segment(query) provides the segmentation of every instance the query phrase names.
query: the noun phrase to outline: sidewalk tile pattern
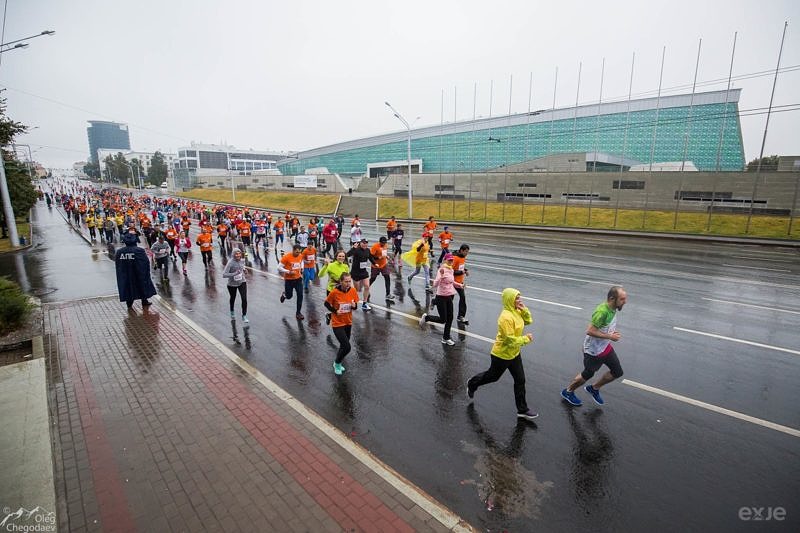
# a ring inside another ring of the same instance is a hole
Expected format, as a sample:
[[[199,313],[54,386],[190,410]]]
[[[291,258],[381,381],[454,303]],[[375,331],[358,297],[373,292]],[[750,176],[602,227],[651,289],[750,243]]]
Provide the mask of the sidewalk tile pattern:
[[[144,312],[137,304],[130,314],[115,298],[103,298],[46,306],[45,323],[49,399],[53,428],[59,531],[447,531],[445,527],[267,390],[159,302]]]

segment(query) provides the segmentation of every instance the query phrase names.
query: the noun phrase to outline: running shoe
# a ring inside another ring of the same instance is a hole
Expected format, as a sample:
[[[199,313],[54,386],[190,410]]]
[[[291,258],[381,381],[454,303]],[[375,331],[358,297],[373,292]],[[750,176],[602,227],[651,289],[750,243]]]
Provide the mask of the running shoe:
[[[283,304],[286,298],[286,297],[284,292],[282,292],[280,298],[280,302]]]
[[[525,420],[532,421],[539,416],[539,414],[529,409],[526,412],[522,413],[517,413],[517,417]]]
[[[187,270],[185,269],[183,269],[183,275],[186,275],[184,276],[188,275]]]
[[[368,302],[363,302],[362,305],[362,310],[365,311],[369,311],[372,309]]]
[[[231,319],[235,319],[235,315],[234,311],[230,311],[230,317]]]
[[[600,395],[599,391],[591,385],[585,385],[585,389],[593,398],[595,402],[599,405],[604,405],[604,401]]]
[[[396,301],[395,300],[395,296],[391,294],[390,294],[386,296],[386,300],[392,302]]]
[[[242,319],[244,323],[249,323],[249,319],[248,319],[247,315],[243,315],[243,318]]]
[[[574,392],[571,392],[566,389],[562,389],[561,394],[562,398],[572,405],[577,406],[582,405],[582,401],[576,396]]]
[[[475,389],[473,389],[468,385],[467,389],[467,393],[469,400],[473,400],[474,398],[475,393]]]
[[[305,316],[301,314],[303,313],[296,313],[296,319],[299,320],[304,320]]]
[[[460,317],[457,317],[457,322],[458,322],[464,325],[469,325],[469,320],[462,316],[458,316]]]
[[[153,305],[152,304],[152,302],[148,301],[150,300],[144,299],[146,300],[142,300],[142,306],[144,307]]]
[[[427,314],[428,313],[423,313],[419,320],[419,324],[420,328],[424,328],[425,324],[426,324]]]
[[[334,373],[337,375],[342,375],[345,370],[344,366],[340,364],[334,362],[333,365]]]
[[[443,338],[441,342],[446,345],[451,346],[453,346],[457,343],[451,339],[445,339]]]
[[[326,313],[325,315],[325,319],[326,325],[330,325],[331,317],[331,313]]]
[[[425,292],[431,294],[434,292],[432,287],[426,287]]]
[[[407,278],[407,282],[410,284],[412,280],[413,276],[408,276]]]

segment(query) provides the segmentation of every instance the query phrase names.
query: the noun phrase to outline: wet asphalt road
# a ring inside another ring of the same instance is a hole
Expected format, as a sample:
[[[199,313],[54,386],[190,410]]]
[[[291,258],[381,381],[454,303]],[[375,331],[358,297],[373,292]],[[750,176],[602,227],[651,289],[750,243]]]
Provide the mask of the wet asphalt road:
[[[323,319],[324,286],[313,286],[302,308],[307,320],[296,322],[293,301],[278,303],[283,284],[277,277],[276,259],[254,260],[248,281],[250,327],[229,319],[219,250],[214,249],[215,265],[206,274],[198,253],[191,257],[188,277],[173,269],[169,286],[157,283],[159,293],[268,376],[395,469],[483,531],[537,531],[592,530],[722,531],[760,529],[796,531],[800,528],[800,437],[617,382],[604,388],[605,407],[594,406],[582,389],[583,407],[568,407],[558,393],[581,368],[581,342],[591,313],[612,283],[624,284],[630,298],[618,321],[623,337],[616,345],[627,379],[789,428],[800,429],[800,411],[795,400],[800,374],[800,255],[796,249],[765,246],[676,242],[653,239],[477,229],[455,229],[455,243],[469,242],[468,315],[471,322],[454,347],[445,347],[433,326],[421,331],[416,321],[427,301],[420,276],[409,285],[404,276],[391,279],[398,299],[391,312],[381,309],[354,315],[353,352],[345,359],[346,374],[338,379],[330,369],[337,344]],[[9,274],[48,302],[116,293],[113,269],[103,246],[90,246],[72,231],[57,212],[38,205],[34,213],[35,246],[18,259],[0,256],[0,273]],[[479,390],[473,407],[466,400],[466,379],[488,366],[490,344],[483,338],[493,338],[501,306],[499,292],[508,285],[520,289],[534,315],[534,343],[523,349],[529,405],[541,413],[535,424],[516,421],[510,375]],[[739,519],[741,508],[784,508],[786,519],[755,524]],[[384,287],[379,278],[371,300],[383,306]],[[382,232],[374,223],[364,223],[371,242]],[[406,230],[408,246],[418,232]]]

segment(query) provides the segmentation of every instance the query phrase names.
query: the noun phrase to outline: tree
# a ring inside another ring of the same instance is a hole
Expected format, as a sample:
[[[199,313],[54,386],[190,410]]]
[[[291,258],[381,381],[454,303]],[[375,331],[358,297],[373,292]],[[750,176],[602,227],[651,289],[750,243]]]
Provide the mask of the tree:
[[[156,151],[151,159],[150,168],[148,175],[150,182],[155,185],[159,185],[167,180],[168,173],[168,169],[163,155],[160,151]]]
[[[99,165],[91,161],[83,166],[83,172],[91,179],[97,180],[101,178],[100,170]]]
[[[769,156],[764,156],[761,160],[761,171],[776,171],[778,167],[779,157],[778,155],[773,155]],[[756,172],[758,169],[759,158],[756,158],[747,164],[747,172]]]
[[[31,181],[30,176],[24,164],[18,161],[14,152],[2,149],[2,159],[6,172],[6,176],[12,208],[16,217],[25,217],[36,201],[38,194]],[[0,145],[4,146],[12,144],[17,135],[26,132],[28,128],[24,124],[12,120],[6,116],[6,100],[0,98]],[[5,210],[0,211],[4,219]],[[5,219],[3,223],[5,228]]]
[[[127,183],[130,181],[132,173],[131,167],[121,152],[119,152],[113,156],[110,155],[105,158],[104,162],[106,167],[107,177],[112,181],[118,183]]]

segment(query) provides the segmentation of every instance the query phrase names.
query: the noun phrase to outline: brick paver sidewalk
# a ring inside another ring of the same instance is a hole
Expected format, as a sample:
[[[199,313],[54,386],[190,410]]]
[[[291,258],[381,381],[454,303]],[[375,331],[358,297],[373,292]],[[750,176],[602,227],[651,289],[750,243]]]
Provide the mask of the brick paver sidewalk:
[[[52,415],[59,531],[427,531],[470,530],[469,526],[445,510],[438,514],[400,486],[375,472],[375,467],[353,455],[321,428],[239,366],[222,349],[159,301],[144,313],[137,303],[132,314],[114,297],[45,306],[45,324],[50,410]]]

